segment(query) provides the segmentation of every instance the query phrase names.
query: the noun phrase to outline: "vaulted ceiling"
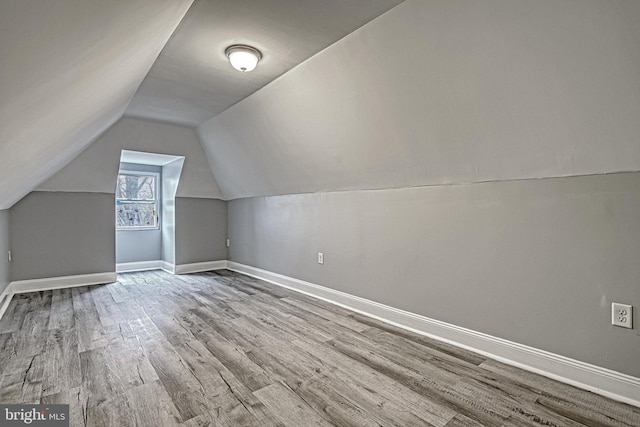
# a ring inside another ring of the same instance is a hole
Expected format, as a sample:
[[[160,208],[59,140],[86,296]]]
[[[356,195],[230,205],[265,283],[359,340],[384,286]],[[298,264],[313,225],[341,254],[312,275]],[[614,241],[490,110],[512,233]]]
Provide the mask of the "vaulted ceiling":
[[[147,140],[166,126],[174,126],[174,134],[190,133],[201,145],[221,196],[226,199],[279,194],[358,189],[373,189],[607,173],[640,170],[640,1],[634,0],[490,0],[131,0],[118,2],[94,0],[2,0],[0,10],[0,209],[6,209],[61,170],[50,189],[73,178],[73,168],[62,169],[108,129],[131,129],[133,139],[144,128]],[[231,68],[224,55],[225,47],[234,43],[251,44],[265,55],[256,71],[242,75]],[[160,126],[146,126],[140,123],[166,122]]]
[[[96,137],[121,117],[139,85],[191,4],[191,0],[135,0],[122,2],[73,0],[46,1],[36,0],[3,0],[0,4],[0,119],[0,208],[8,208],[70,161]]]
[[[402,1],[395,0],[196,0],[143,81],[126,111],[127,115],[195,126],[225,110],[297,65]],[[259,49],[263,56],[257,69],[247,74],[241,74],[230,67],[224,50],[232,44],[246,44]]]
[[[197,127],[200,138],[223,196],[228,199],[258,196],[349,190],[369,190],[612,173],[640,169],[640,0],[407,0],[329,47],[239,103]]]
[[[8,208],[67,164],[124,114],[195,126],[229,107],[303,61],[402,1],[400,0],[197,0],[135,0],[122,1],[80,0],[3,0],[0,4],[0,160],[0,209]],[[230,68],[224,56],[224,48],[231,43],[250,43],[261,49],[264,55],[263,63],[254,74],[242,75]]]

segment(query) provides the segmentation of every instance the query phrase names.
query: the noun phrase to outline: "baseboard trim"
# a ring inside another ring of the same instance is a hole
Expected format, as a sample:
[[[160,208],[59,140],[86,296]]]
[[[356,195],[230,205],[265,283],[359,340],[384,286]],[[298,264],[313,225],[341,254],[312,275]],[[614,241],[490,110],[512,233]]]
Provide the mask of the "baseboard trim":
[[[8,307],[12,298],[13,294],[11,290],[12,286],[11,287],[11,283],[9,283],[0,295],[0,319],[1,319]]]
[[[3,317],[14,295],[21,293],[44,291],[49,290],[101,284],[117,282],[117,276],[116,272],[106,272],[104,273],[84,274],[80,275],[53,277],[49,278],[33,279],[10,282],[0,296],[0,319]]]
[[[185,264],[181,264],[175,265],[173,273],[178,275],[182,274],[186,274],[207,271],[225,269],[227,268],[227,260],[220,260],[218,261],[212,261],[195,263]]]
[[[104,273],[85,274],[79,275],[54,277],[48,278],[35,279],[16,281],[10,283],[12,294],[42,291],[56,289],[111,283],[117,281],[117,274],[114,272],[106,272]]]
[[[165,271],[172,274],[175,274],[175,264],[166,261],[162,261],[161,263],[161,267],[160,268]]]
[[[393,325],[442,341],[464,348],[509,365],[518,367],[625,403],[640,407],[640,379],[608,369],[489,335],[429,318],[301,280],[227,260],[227,269],[263,280],[340,306]]]
[[[141,261],[137,262],[117,263],[116,266],[116,273],[121,273],[153,270],[162,269],[164,261],[160,260],[154,260],[152,261]]]
[[[116,264],[116,273],[122,273],[155,270],[160,269],[172,274],[186,274],[214,270],[226,269],[227,264],[227,260],[216,261],[212,261],[177,265],[166,261],[158,260],[153,261],[148,261],[124,263]]]

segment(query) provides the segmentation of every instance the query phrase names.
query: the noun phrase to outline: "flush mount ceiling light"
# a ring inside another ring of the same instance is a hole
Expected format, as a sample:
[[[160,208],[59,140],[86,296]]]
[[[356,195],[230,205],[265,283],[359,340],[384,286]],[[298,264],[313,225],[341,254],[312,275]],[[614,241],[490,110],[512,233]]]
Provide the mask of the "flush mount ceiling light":
[[[232,45],[227,48],[225,52],[226,56],[228,57],[231,64],[236,70],[243,72],[249,72],[256,68],[258,62],[261,58],[261,52],[252,47],[244,45]]]

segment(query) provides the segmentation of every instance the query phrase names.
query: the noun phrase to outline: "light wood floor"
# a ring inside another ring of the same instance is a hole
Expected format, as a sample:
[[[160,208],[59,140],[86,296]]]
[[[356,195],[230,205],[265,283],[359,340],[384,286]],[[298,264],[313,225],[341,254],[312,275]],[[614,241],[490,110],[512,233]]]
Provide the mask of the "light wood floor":
[[[16,295],[0,324],[0,403],[70,403],[71,426],[244,426],[380,426],[640,426],[640,410],[479,356],[385,324],[314,299],[243,275],[225,271],[178,276],[158,271],[123,274],[115,284]]]

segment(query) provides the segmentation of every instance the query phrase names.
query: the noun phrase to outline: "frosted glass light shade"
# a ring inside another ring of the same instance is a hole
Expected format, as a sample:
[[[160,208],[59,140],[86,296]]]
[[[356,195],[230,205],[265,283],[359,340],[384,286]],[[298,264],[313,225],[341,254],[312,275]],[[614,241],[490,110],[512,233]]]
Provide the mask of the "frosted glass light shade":
[[[256,68],[258,62],[261,58],[261,53],[256,49],[249,46],[241,45],[234,45],[227,48],[225,52],[232,66],[237,70],[243,72],[249,72]]]

